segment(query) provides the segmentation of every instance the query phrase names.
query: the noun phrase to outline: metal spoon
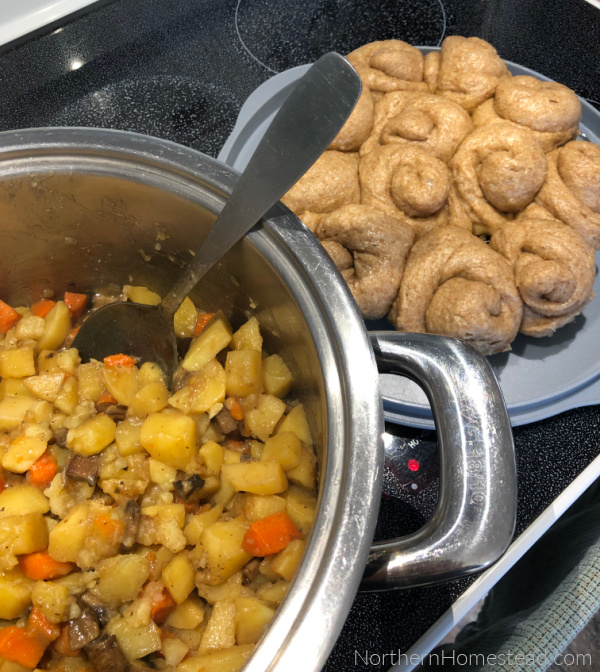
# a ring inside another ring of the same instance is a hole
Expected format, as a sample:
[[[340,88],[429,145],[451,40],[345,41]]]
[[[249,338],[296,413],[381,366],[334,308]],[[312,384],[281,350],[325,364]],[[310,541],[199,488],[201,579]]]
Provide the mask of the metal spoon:
[[[327,148],[354,108],[361,91],[361,81],[352,66],[339,54],[329,53],[318,60],[299,81],[283,104],[261,140],[220,214],[194,258],[179,280],[157,307],[127,302],[111,303],[94,312],[84,321],[72,344],[77,349],[83,361],[100,360],[109,355],[123,353],[138,357],[142,361],[154,361],[162,367],[170,380],[177,367],[177,350],[172,318],[180,304],[212,266],[259,221],[262,216],[289,190]]]

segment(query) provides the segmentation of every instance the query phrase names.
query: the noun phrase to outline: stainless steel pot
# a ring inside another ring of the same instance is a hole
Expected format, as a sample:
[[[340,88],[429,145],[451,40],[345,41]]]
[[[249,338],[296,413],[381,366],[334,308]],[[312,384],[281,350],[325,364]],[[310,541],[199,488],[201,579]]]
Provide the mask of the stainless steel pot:
[[[284,206],[278,206],[202,281],[193,298],[206,310],[222,308],[235,325],[252,313],[260,320],[268,350],[282,354],[297,379],[296,393],[306,406],[319,449],[320,489],[318,514],[304,560],[277,617],[248,664],[247,671],[289,670],[301,659],[304,670],[320,669],[342,626],[358,588],[376,590],[421,585],[481,570],[496,560],[505,550],[513,533],[516,504],[515,467],[511,429],[500,391],[485,359],[469,347],[453,339],[391,332],[368,333],[343,280],[308,230]],[[38,298],[44,289],[87,291],[134,282],[164,293],[203,238],[236,180],[236,172],[210,158],[169,142],[130,133],[93,129],[37,129],[0,133],[0,297],[12,303],[26,303]],[[436,512],[424,528],[407,538],[371,545],[380,500],[383,457],[383,424],[376,360],[381,370],[401,372],[420,382],[432,403],[440,448],[441,485]]]

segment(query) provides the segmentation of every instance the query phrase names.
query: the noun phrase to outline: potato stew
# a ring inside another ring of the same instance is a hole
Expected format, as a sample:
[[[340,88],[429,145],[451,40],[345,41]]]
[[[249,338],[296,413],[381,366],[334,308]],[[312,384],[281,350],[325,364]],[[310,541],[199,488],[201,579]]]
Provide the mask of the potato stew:
[[[43,299],[29,307],[13,307],[0,300],[0,672],[40,669],[56,672],[141,672],[148,670],[231,672],[241,668],[282,602],[299,563],[316,511],[316,459],[303,406],[289,398],[293,378],[281,356],[265,353],[257,319],[251,318],[234,332],[223,314],[206,315],[187,298],[174,317],[177,336],[191,340],[171,386],[156,363],[138,363],[125,352],[85,364],[69,343],[87,308],[88,296],[67,292],[61,300]],[[156,304],[160,298],[144,287],[125,286],[119,299]]]

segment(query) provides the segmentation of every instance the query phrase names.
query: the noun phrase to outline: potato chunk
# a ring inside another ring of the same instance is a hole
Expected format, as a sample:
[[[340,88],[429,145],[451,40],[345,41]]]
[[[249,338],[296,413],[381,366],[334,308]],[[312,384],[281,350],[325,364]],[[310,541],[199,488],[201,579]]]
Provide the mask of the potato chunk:
[[[76,453],[85,456],[89,456],[99,453],[114,441],[116,424],[107,414],[100,413],[78,427],[70,430],[67,435],[67,447]]]
[[[240,597],[235,601],[236,609],[235,624],[236,640],[239,645],[254,643],[258,641],[273,618],[275,614],[275,610],[264,604],[257,599],[252,597]]]
[[[165,410],[148,416],[142,426],[139,439],[141,444],[153,458],[177,469],[184,469],[197,454],[196,433],[196,424],[192,418],[180,412],[173,410]]]
[[[57,301],[45,317],[45,327],[43,335],[37,343],[36,350],[38,353],[42,350],[56,350],[65,340],[71,329],[71,313],[66,304],[62,301]]]
[[[230,343],[232,338],[231,327],[222,315],[216,315],[212,322],[208,324],[197,338],[192,343],[181,365],[187,371],[196,371],[202,368]]]
[[[279,355],[275,354],[264,359],[262,363],[262,373],[265,392],[280,398],[284,397],[290,392],[293,382],[293,377],[288,367],[282,358]]]
[[[262,462],[252,462],[224,465],[221,470],[233,487],[235,491],[248,492],[259,495],[273,495],[284,491],[287,486],[287,478],[279,462],[271,461],[266,461]]]
[[[234,350],[227,353],[225,368],[227,379],[227,395],[244,397],[250,394],[262,393],[263,389],[262,370],[262,356],[260,350],[246,349]]]
[[[23,616],[29,608],[34,581],[26,577],[18,567],[9,571],[0,574],[0,619],[9,620]]]
[[[35,375],[36,372],[35,367],[34,354],[32,349],[28,347],[23,347],[15,349],[0,351],[0,377],[5,378],[22,378]]]
[[[241,519],[232,519],[227,521],[218,521],[206,528],[202,535],[202,548],[206,554],[207,562],[206,566],[208,583],[215,584],[222,583],[241,569],[253,557],[243,549],[242,544],[244,536],[248,528],[248,524]]]

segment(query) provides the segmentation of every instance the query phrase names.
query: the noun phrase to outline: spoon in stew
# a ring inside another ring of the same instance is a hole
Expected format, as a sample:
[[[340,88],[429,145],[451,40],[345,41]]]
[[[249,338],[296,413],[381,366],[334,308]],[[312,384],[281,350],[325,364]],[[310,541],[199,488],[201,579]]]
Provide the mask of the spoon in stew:
[[[347,119],[355,105],[361,92],[361,81],[353,67],[338,53],[328,53],[319,59],[297,83],[270,124],[202,245],[176,284],[156,307],[129,302],[111,303],[91,313],[81,326],[71,346],[78,349],[83,362],[121,353],[137,357],[142,362],[151,361],[161,365],[170,381],[177,368],[178,357],[173,317],[182,302],[212,266],[226,254],[304,174],[327,148]]]

